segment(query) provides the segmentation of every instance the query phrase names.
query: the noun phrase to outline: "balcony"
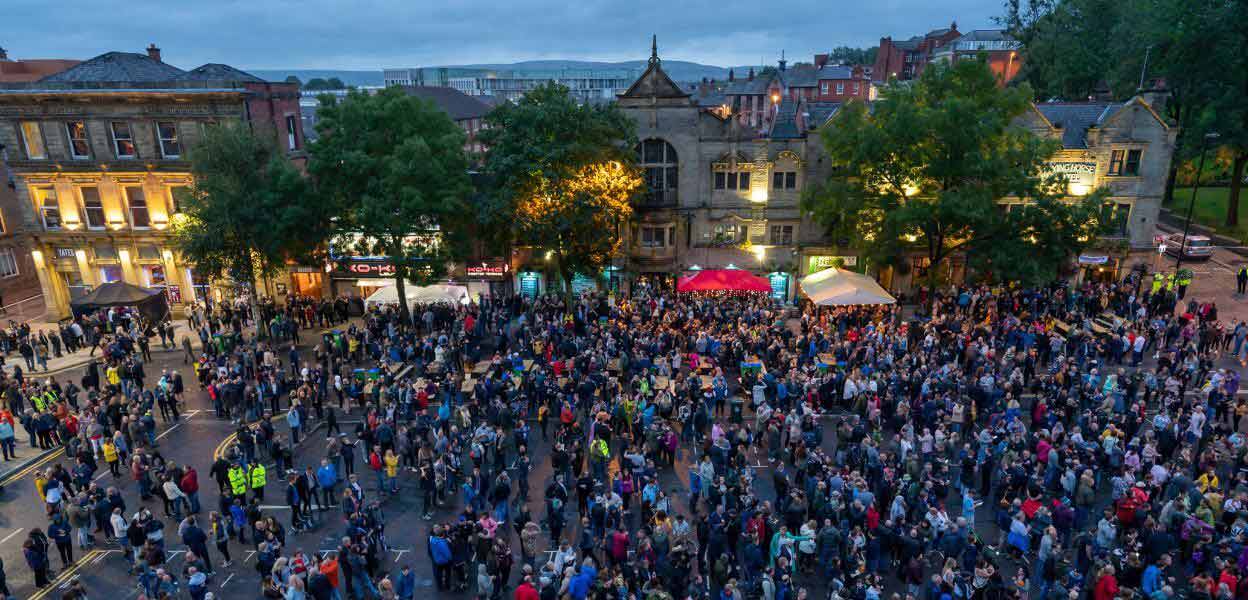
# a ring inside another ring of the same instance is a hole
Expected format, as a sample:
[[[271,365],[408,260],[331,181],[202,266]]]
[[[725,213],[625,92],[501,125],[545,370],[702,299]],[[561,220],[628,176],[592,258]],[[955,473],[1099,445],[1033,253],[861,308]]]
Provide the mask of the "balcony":
[[[640,209],[661,209],[676,208],[678,205],[678,195],[677,190],[673,189],[667,190],[647,190],[639,195],[634,202],[634,207]]]

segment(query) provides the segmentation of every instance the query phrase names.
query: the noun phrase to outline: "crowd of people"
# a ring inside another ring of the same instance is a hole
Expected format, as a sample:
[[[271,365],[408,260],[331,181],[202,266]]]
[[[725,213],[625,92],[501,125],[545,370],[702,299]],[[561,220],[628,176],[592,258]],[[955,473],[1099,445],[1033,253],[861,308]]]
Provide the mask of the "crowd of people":
[[[54,381],[25,383],[54,410],[49,443],[77,444],[74,470],[55,467],[39,483],[51,524],[28,539],[28,565],[46,569],[51,545],[72,562],[73,531],[81,548],[94,543],[95,532],[120,541],[147,598],[208,595],[207,578],[245,549],[254,551],[264,596],[300,600],[414,598],[419,560],[387,568],[386,513],[416,503],[436,589],[494,599],[689,598],[790,600],[814,594],[838,598],[983,598],[1248,597],[1239,575],[1248,567],[1248,482],[1238,368],[1248,324],[1219,320],[1216,306],[1130,282],[1030,289],[967,287],[938,290],[921,316],[903,319],[901,308],[786,306],[752,295],[681,295],[643,288],[626,295],[516,297],[461,306],[388,307],[349,321],[329,303],[308,301],[264,308],[262,339],[250,333],[242,306],[192,317],[202,342],[195,373],[219,417],[237,422],[232,444],[206,468],[219,501],[200,508],[197,471],[161,458],[153,409],[176,421],[185,392],[176,371],[147,386],[139,353],[124,352],[72,394]],[[138,481],[142,501],[158,498],[188,552],[176,573],[164,565],[162,518],[147,508],[129,513],[120,493],[92,481],[99,460]],[[313,529],[342,537],[335,551],[305,552],[290,535]],[[280,519],[260,507],[267,502],[289,507]],[[299,329],[339,326],[308,339]],[[327,440],[304,443],[316,425]]]

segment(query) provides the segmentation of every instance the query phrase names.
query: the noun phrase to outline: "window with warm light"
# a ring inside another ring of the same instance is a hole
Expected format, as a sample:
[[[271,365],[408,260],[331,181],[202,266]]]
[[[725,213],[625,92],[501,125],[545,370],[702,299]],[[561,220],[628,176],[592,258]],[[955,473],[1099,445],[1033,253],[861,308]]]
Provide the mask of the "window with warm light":
[[[78,160],[90,159],[90,149],[87,131],[85,121],[71,121],[66,123],[66,130],[71,158]]]
[[[87,227],[94,230],[104,230],[107,224],[104,210],[98,188],[93,186],[85,186],[78,189],[80,194]]]
[[[34,196],[38,206],[42,218],[43,224],[46,230],[59,230],[62,226],[61,214],[55,188],[50,186],[34,188]]]
[[[33,121],[26,121],[21,123],[22,140],[25,148],[27,158],[33,160],[39,160],[47,158],[46,148],[42,134],[40,123]]]
[[[114,148],[115,157],[119,159],[137,158],[137,152],[129,123],[120,121],[118,122],[112,122],[110,126]]]
[[[1113,150],[1111,153],[1110,163],[1107,173],[1111,176],[1116,176],[1131,177],[1139,175],[1142,156],[1142,150],[1138,149],[1131,149],[1127,150]]]
[[[137,186],[124,188],[125,195],[130,214],[132,226],[136,228],[147,228],[151,227],[150,213],[143,188]]]

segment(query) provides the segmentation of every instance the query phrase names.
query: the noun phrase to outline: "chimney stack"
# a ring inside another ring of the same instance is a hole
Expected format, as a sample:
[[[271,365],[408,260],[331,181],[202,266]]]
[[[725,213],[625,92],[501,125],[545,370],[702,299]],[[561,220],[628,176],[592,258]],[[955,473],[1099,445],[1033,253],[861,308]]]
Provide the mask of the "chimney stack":
[[[814,63],[817,69],[821,69],[828,64],[829,54],[815,54],[814,57]]]
[[[146,50],[148,56],[152,59],[159,62],[161,61],[161,50],[154,43],[150,43]]]

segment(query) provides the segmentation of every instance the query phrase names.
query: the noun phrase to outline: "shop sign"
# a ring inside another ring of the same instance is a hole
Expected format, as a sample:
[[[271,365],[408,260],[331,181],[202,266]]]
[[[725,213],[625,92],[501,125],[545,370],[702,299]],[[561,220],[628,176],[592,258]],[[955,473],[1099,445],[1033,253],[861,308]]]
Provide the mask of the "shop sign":
[[[857,265],[857,256],[812,255],[808,257],[808,264],[807,273],[813,273],[837,266],[848,267],[853,267]]]
[[[506,278],[510,271],[508,262],[501,260],[486,260],[475,263],[470,263],[465,266],[465,274],[468,279],[481,280],[501,280]]]
[[[75,249],[70,247],[55,247],[55,254],[56,258],[61,259],[71,259],[75,258]]]
[[[771,287],[771,297],[776,300],[782,302],[786,300],[788,295],[788,274],[779,272],[773,272],[768,275],[768,279]]]
[[[1074,162],[1045,162],[1043,168],[1045,172],[1064,175],[1072,189],[1078,189],[1085,193],[1094,187],[1096,178],[1097,166],[1096,162],[1087,162],[1078,161]]]
[[[335,276],[339,278],[388,278],[395,276],[395,268],[392,264],[376,262],[340,262],[336,264]]]
[[[1086,254],[1078,256],[1078,263],[1084,265],[1102,265],[1108,263],[1109,257],[1105,255],[1087,255]]]
[[[597,290],[598,286],[597,281],[593,278],[578,274],[573,277],[571,288],[574,295],[578,295],[584,292],[588,291],[592,292]]]

